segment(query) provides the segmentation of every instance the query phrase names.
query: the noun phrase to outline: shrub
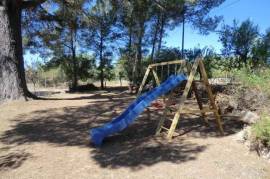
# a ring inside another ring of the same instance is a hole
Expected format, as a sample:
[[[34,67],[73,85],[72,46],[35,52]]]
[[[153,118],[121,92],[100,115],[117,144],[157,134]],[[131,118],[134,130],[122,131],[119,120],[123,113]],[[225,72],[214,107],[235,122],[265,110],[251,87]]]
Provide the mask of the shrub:
[[[263,68],[255,70],[251,70],[247,68],[243,68],[239,70],[235,70],[232,72],[234,77],[238,80],[243,84],[243,86],[254,88],[256,88],[270,95],[270,86],[269,88],[270,80],[270,69],[268,68]]]
[[[270,116],[266,115],[268,114],[263,114],[260,121],[259,121],[253,125],[252,130],[253,135],[255,138],[255,140],[260,142],[265,145],[265,146],[270,147]]]

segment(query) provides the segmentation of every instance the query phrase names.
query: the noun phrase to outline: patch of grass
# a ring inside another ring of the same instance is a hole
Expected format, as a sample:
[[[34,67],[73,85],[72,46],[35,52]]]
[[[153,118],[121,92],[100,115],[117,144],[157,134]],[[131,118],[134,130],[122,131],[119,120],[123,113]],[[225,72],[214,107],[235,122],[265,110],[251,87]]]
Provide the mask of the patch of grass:
[[[270,147],[270,116],[266,114],[263,114],[260,121],[259,121],[252,126],[252,131],[253,135],[257,141],[261,142],[263,144],[268,147]]]
[[[268,68],[264,68],[256,70],[251,70],[247,68],[243,68],[239,70],[235,70],[232,72],[234,77],[243,84],[243,86],[254,88],[256,88],[270,95],[270,85],[269,87],[270,81],[270,69]]]

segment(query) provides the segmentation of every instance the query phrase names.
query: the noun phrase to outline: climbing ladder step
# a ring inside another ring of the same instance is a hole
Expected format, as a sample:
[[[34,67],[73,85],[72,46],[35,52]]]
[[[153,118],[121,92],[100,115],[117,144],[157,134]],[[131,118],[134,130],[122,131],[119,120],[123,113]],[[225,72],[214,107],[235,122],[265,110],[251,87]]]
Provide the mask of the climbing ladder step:
[[[168,133],[170,129],[163,126],[160,128],[167,131],[167,133]],[[174,131],[173,134],[178,135],[180,135],[180,133]]]
[[[163,126],[160,127],[163,129],[169,131],[170,129]]]

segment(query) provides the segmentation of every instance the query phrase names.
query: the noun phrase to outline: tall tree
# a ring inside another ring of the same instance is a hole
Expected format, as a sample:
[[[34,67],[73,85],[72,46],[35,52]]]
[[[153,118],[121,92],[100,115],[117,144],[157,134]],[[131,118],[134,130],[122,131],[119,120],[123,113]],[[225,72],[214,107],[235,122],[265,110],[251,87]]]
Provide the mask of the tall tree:
[[[26,17],[23,21],[25,25],[25,31],[24,36],[27,42],[25,46],[26,47],[31,50],[37,51],[37,53],[42,54],[54,58],[63,59],[67,62],[71,62],[72,70],[70,82],[70,86],[73,90],[77,87],[78,83],[78,78],[79,74],[78,67],[78,60],[77,56],[80,49],[79,47],[81,42],[79,39],[80,37],[81,24],[83,13],[82,8],[84,4],[84,0],[70,0],[66,1],[60,0],[55,0],[49,3],[49,7],[46,9],[42,7],[32,14],[28,13]],[[31,19],[27,20],[27,17]]]
[[[35,97],[28,90],[26,85],[24,65],[23,56],[22,44],[21,25],[21,20],[22,10],[29,8],[34,8],[38,5],[44,2],[46,0],[2,0],[0,3],[0,37],[1,35],[0,44],[0,50],[1,48],[0,57],[0,101],[11,99],[11,100],[30,97]]]
[[[270,29],[268,30],[267,30],[265,35],[262,36],[262,38],[258,38],[255,43],[252,49],[252,61],[254,66],[256,66],[261,63],[266,64],[270,61],[268,61],[270,57]]]
[[[117,15],[113,5],[109,1],[103,0],[97,0],[95,5],[90,8],[86,20],[85,24],[86,26],[86,30],[84,34],[86,44],[93,50],[96,56],[99,60],[99,76],[102,90],[105,87],[104,82],[106,75],[106,70],[111,69],[111,60],[113,53],[113,47],[112,43],[118,39],[119,35],[114,25],[115,25],[117,19]]]
[[[154,3],[157,7],[156,12],[160,20],[156,21],[160,25],[153,25],[159,28],[158,29],[159,33],[157,44],[158,42],[157,49],[157,56],[162,46],[162,40],[166,34],[165,32],[167,28],[172,29],[177,26],[187,24],[191,25],[195,29],[196,29],[202,34],[207,34],[212,31],[216,29],[217,26],[222,18],[221,16],[209,16],[210,11],[215,8],[222,4],[226,0],[195,0],[197,1],[191,0],[154,0]]]
[[[219,39],[221,42],[223,46],[223,51],[222,49],[223,54],[228,56],[230,55],[234,55],[239,57],[241,61],[242,62],[243,62],[246,66],[248,61],[247,60],[249,55],[251,55],[251,52],[254,45],[254,43],[257,38],[259,34],[258,30],[258,26],[253,24],[250,20],[246,20],[239,25],[238,24],[234,19],[233,26],[225,25],[224,24],[220,33]],[[240,68],[240,63],[239,66]]]

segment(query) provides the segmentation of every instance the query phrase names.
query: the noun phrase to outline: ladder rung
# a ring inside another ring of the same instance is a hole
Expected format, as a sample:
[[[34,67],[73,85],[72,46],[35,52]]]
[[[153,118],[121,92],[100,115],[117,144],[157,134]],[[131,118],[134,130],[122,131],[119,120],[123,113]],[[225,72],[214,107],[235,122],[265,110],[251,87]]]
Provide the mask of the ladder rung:
[[[163,126],[160,127],[163,129],[168,131],[171,130]]]

